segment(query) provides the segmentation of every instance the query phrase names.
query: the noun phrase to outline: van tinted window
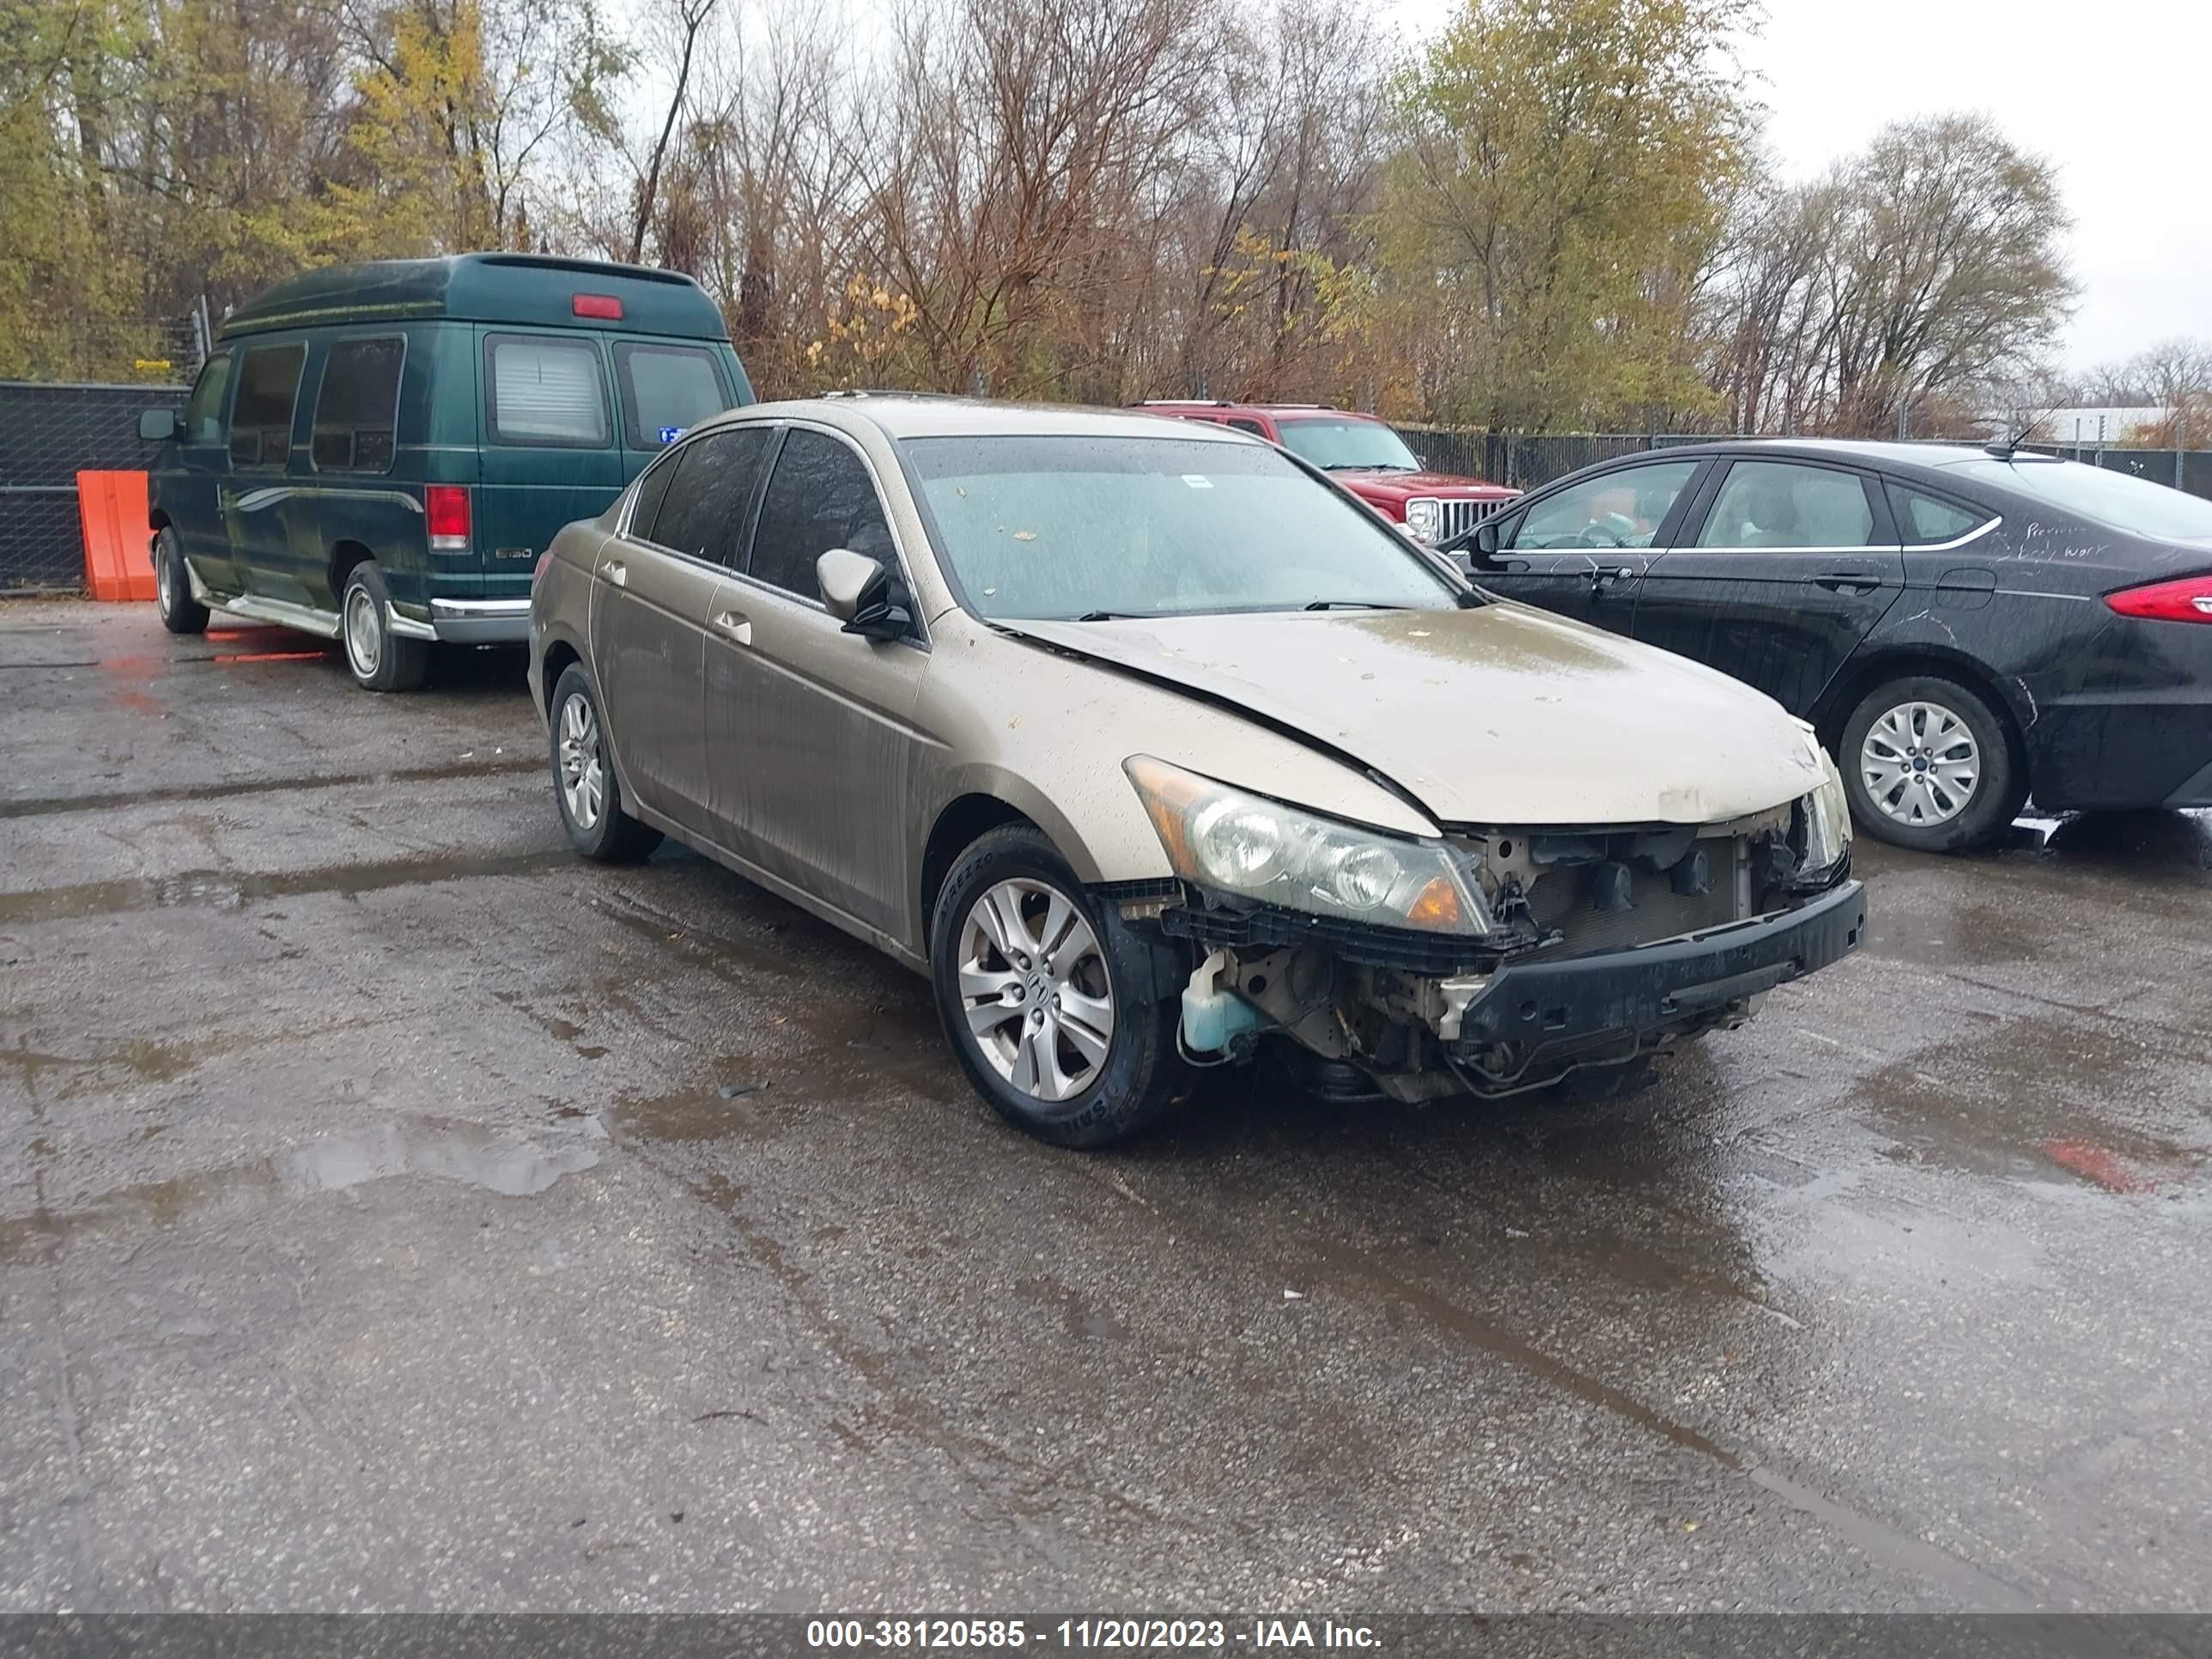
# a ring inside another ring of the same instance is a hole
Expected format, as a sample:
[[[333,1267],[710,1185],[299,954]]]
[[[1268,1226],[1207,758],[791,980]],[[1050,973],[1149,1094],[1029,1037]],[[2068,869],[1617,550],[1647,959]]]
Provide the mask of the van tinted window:
[[[759,580],[810,599],[819,596],[815,562],[821,552],[843,547],[894,565],[896,553],[871,475],[858,454],[839,440],[813,430],[796,428],[788,434],[764,497],[747,573]]]
[[[231,419],[230,454],[234,466],[282,466],[289,460],[290,436],[297,388],[305,355],[304,343],[295,343],[252,348],[245,352]]]
[[[312,459],[318,470],[388,471],[392,460],[396,433],[397,409],[404,343],[399,336],[337,342],[329,349],[318,395],[312,444]]]
[[[683,432],[729,407],[729,400],[712,353],[702,348],[617,343],[615,349],[617,377],[627,416],[629,445],[635,448],[657,448],[672,441]]]
[[[492,441],[501,444],[599,448],[607,447],[610,436],[599,353],[596,343],[545,337],[495,335],[486,340],[486,392],[488,421]]]
[[[204,365],[190,397],[184,416],[185,442],[193,445],[214,445],[222,442],[224,399],[228,386],[233,359],[227,352],[213,355]]]
[[[773,433],[768,426],[750,426],[710,434],[688,444],[676,459],[676,470],[662,499],[649,538],[659,545],[733,568],[738,564],[745,520]],[[647,535],[642,526],[633,523],[635,532]]]

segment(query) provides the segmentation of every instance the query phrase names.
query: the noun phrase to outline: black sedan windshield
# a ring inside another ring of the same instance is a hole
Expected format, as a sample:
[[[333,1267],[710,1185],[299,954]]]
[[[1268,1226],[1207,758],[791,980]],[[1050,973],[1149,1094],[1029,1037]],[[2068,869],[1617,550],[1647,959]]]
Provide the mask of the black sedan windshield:
[[[1367,512],[1319,483],[1279,453],[1260,446],[1177,438],[1054,436],[912,438],[902,445],[935,523],[937,543],[968,608],[985,618],[1060,620],[1329,607],[1449,608],[1459,601],[1445,574]]]

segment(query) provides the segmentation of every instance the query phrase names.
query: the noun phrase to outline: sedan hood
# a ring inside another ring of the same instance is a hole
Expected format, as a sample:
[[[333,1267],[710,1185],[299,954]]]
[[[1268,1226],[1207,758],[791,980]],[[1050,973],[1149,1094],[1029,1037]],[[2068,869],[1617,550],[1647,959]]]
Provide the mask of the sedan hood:
[[[1816,788],[1821,774],[1806,730],[1767,696],[1689,660],[1507,601],[1465,611],[1224,615],[1090,623],[1023,621],[1000,624],[1012,633],[1231,705],[1346,756],[1392,781],[1442,823],[1521,827],[1716,823],[1771,808]],[[1223,757],[1227,780],[1264,789],[1266,781],[1237,776],[1233,757]]]

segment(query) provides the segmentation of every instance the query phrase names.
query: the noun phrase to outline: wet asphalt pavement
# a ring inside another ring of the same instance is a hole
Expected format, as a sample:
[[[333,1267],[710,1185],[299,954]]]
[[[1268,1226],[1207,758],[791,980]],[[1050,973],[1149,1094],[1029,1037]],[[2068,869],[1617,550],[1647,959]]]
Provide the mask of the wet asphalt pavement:
[[[1602,1108],[1331,1109],[1238,1079],[1158,1137],[1103,1157],[1052,1152],[1001,1127],[957,1076],[920,979],[681,850],[611,873],[565,853],[517,656],[479,653],[409,698],[370,697],[316,641],[254,627],[173,641],[144,606],[9,604],[0,624],[0,1608],[2204,1608],[2212,1588],[2212,822],[2174,814],[2026,827],[2002,854],[1947,862],[1861,845],[1875,921],[1869,948],[1674,1060],[1662,1087]]]

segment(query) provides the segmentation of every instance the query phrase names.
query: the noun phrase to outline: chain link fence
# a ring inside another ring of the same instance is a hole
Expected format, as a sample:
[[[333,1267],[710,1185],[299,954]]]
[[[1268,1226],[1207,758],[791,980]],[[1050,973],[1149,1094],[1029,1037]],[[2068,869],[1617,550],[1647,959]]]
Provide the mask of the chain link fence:
[[[149,451],[137,437],[138,414],[149,407],[182,408],[186,391],[182,386],[82,385],[0,382],[0,593],[77,590],[84,585],[85,564],[76,481],[78,471],[143,469]]]

